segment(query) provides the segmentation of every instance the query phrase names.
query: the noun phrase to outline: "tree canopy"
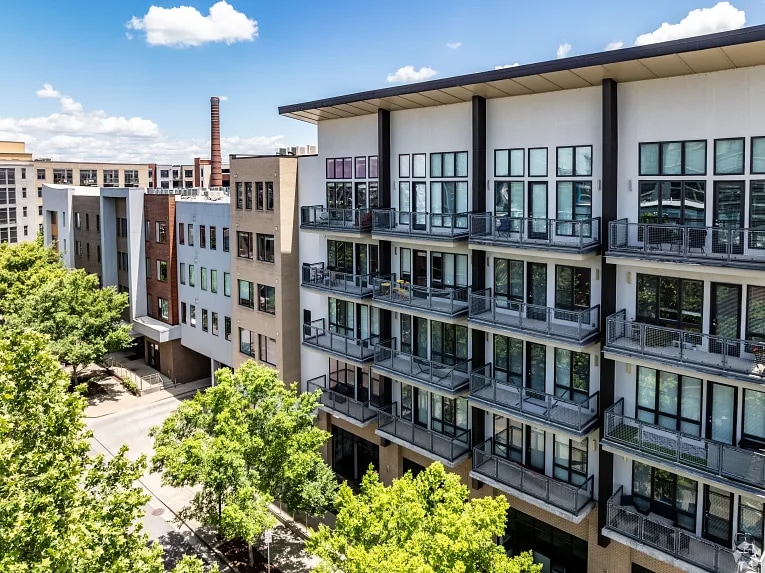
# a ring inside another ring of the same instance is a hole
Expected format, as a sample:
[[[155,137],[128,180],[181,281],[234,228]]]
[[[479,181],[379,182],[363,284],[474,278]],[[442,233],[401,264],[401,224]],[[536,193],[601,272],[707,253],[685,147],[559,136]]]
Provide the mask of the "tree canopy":
[[[314,412],[317,408],[318,394],[298,394],[296,386],[285,387],[274,369],[249,361],[239,367],[235,373],[223,368],[217,372],[214,386],[186,401],[157,428],[153,429],[155,455],[152,459],[152,470],[162,472],[163,482],[174,487],[197,486],[199,490],[183,515],[218,528],[221,534],[229,538],[241,537],[251,545],[274,520],[266,508],[277,497],[292,510],[301,510],[315,515],[332,502],[336,489],[335,476],[319,454],[330,435],[314,425]]]
[[[5,572],[44,573],[159,573],[163,571],[161,546],[149,546],[140,521],[148,496],[134,484],[146,469],[146,459],[129,460],[125,446],[111,459],[90,455],[89,434],[82,419],[86,400],[79,394],[66,391],[69,381],[48,349],[48,341],[36,333],[0,330],[0,500],[0,570]],[[194,560],[186,560],[186,566],[192,565]]]
[[[125,348],[132,343],[129,325],[120,323],[121,314],[128,303],[127,294],[118,292],[112,287],[100,288],[97,277],[80,270],[66,269],[54,251],[39,242],[0,247],[0,307],[6,326],[17,330],[32,329],[48,337],[51,350],[60,362],[70,365],[75,383],[79,372],[87,364],[100,362],[105,354]]]
[[[469,499],[468,488],[461,483],[458,475],[446,472],[441,464],[435,463],[414,478],[410,472],[387,487],[381,483],[377,474],[371,468],[362,481],[360,493],[356,496],[346,484],[341,486],[336,500],[337,518],[334,531],[323,525],[308,539],[307,550],[322,559],[321,571],[351,573],[537,573],[542,567],[534,564],[532,555],[527,553],[514,557],[507,557],[503,548],[495,543],[493,537],[504,534],[508,503],[504,497]]]

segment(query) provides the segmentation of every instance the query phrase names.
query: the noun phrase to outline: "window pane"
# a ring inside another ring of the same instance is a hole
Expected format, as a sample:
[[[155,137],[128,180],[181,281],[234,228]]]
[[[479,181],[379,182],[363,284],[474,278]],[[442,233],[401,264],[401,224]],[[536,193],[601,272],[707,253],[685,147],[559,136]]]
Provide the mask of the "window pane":
[[[558,182],[557,187],[557,219],[568,221],[573,220],[573,182]]]
[[[575,165],[576,169],[576,176],[592,176],[592,146],[581,146],[576,148],[576,161]]]
[[[681,417],[700,422],[701,417],[702,383],[700,379],[688,377],[682,377],[682,390]]]
[[[423,178],[426,177],[426,154],[412,154],[412,173],[413,177]]]
[[[510,171],[509,175],[513,177],[522,177],[524,174],[524,167],[525,163],[524,156],[524,149],[514,149],[510,151]]]
[[[706,141],[689,141],[684,143],[685,147],[685,174],[691,175],[704,174],[706,170]]]
[[[510,172],[510,154],[509,150],[495,150],[495,176],[502,177],[509,176]],[[498,181],[497,185],[500,183]]]
[[[639,367],[638,374],[638,389],[637,400],[638,406],[652,411],[655,410],[656,373],[655,370],[643,367]]]
[[[696,226],[705,226],[705,182],[685,182],[683,189],[682,223],[685,225]]]
[[[682,142],[667,142],[662,144],[662,166],[661,173],[664,175],[677,175],[682,174]]]
[[[744,138],[737,139],[715,140],[715,174],[744,174]]]
[[[651,175],[659,175],[659,143],[640,143],[640,176]]]
[[[765,440],[765,392],[761,392],[748,389],[744,389],[744,411],[743,432],[745,435]]]
[[[755,138],[752,138],[751,155],[752,153],[752,163],[751,172],[754,174],[760,174],[765,173],[765,137],[759,137]]]
[[[431,177],[442,177],[442,154],[436,153],[432,153],[430,157],[431,157]]]
[[[652,224],[657,224],[659,221],[659,182],[640,182],[639,207],[639,223]]]
[[[547,148],[537,148],[535,149],[529,149],[529,176],[533,177],[538,176],[547,176]]]
[[[457,152],[456,155],[456,169],[455,167],[456,176],[461,177],[468,177],[468,152]]]
[[[451,177],[455,176],[455,153],[442,153],[443,159],[443,177]]]
[[[750,227],[753,229],[765,229],[765,181],[750,181],[750,188],[749,206],[750,216]],[[765,248],[765,232],[750,233],[750,241],[749,248]]]
[[[410,156],[407,154],[403,154],[399,156],[399,177],[410,177]]]
[[[765,287],[755,286],[748,286],[747,319],[747,325],[746,336],[748,340],[765,341]]]
[[[668,372],[659,372],[659,410],[661,413],[668,414],[672,416],[676,416],[678,409],[678,390],[679,376]]]
[[[574,147],[562,147],[557,149],[557,176],[569,177],[574,175]]]
[[[495,181],[495,197],[494,208],[495,214],[508,214],[509,208],[510,182],[504,181]],[[764,209],[763,210],[765,214],[765,205],[763,205]]]

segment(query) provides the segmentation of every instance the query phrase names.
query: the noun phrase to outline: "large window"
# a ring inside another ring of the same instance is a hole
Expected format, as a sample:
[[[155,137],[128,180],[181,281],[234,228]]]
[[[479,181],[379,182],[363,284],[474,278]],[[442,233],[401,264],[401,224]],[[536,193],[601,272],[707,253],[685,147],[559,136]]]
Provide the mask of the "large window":
[[[157,280],[162,282],[166,282],[168,278],[168,266],[166,261],[156,260],[157,270]]]
[[[714,141],[715,155],[714,171],[715,175],[742,175],[745,171],[745,161],[744,156],[745,138],[729,138],[727,139],[718,139]]]
[[[640,176],[706,175],[706,140],[697,141],[684,141],[641,143],[639,149]]]
[[[350,156],[343,158],[326,158],[326,179],[351,179],[353,176],[353,160]]]
[[[273,263],[275,254],[274,251],[274,235],[257,234],[257,256],[259,261]]]
[[[700,331],[703,320],[703,281],[639,274],[637,274],[637,321],[646,323],[695,332]]]
[[[463,435],[468,426],[468,403],[466,398],[449,398],[439,395],[431,394],[431,429],[439,433],[452,436]]]
[[[257,358],[255,342],[256,344],[256,334],[240,327],[239,329],[240,347],[240,352],[253,358]]]
[[[329,388],[333,391],[352,398],[356,398],[356,394],[355,373],[356,369],[351,365],[333,358],[329,358]]]
[[[582,486],[587,480],[588,466],[587,457],[587,449],[588,443],[587,438],[581,441],[577,441],[555,436],[554,441],[553,464],[553,475],[557,479],[576,486]]]
[[[749,226],[752,231],[759,230],[759,232],[751,232],[749,235],[749,248],[765,249],[765,180],[750,181],[749,204]]]
[[[525,172],[525,151],[522,147],[518,149],[499,149],[495,150],[495,177],[523,177]]]
[[[555,370],[554,375],[555,395],[576,402],[586,401],[589,395],[590,371],[590,354],[586,353],[567,350],[560,348],[555,348]]]
[[[238,256],[241,258],[253,259],[253,234],[250,232],[245,232],[237,231]]]
[[[694,532],[696,528],[696,510],[698,483],[691,479],[654,467],[634,461],[633,466],[633,479],[632,490],[633,498],[641,499],[650,507],[650,511],[673,521],[681,528]]]
[[[524,217],[524,185],[523,181],[495,181],[495,198],[494,207],[495,215],[507,215],[513,218],[520,218]],[[510,230],[518,231],[517,223],[514,228],[511,224]]]
[[[588,177],[592,176],[592,146],[579,146],[557,147],[557,177]]]
[[[333,240],[327,240],[328,265],[328,269],[334,271],[349,273],[353,273],[353,243]]]
[[[155,239],[157,243],[161,243],[163,244],[167,242],[167,223],[165,222],[157,221],[155,224],[156,229],[155,230]]]
[[[436,178],[463,177],[468,177],[468,151],[461,152],[435,153],[430,153],[430,178]]]
[[[532,148],[528,150],[528,173],[529,177],[547,177],[548,173],[548,148]]]
[[[500,457],[519,463],[523,463],[523,426],[519,423],[499,415],[495,414],[493,418],[494,427],[493,434],[493,454]]]
[[[765,174],[765,137],[753,137],[751,140],[751,174]]]
[[[328,298],[329,320],[329,325],[330,331],[341,335],[347,338],[355,338],[355,306],[352,302],[332,298]]]
[[[452,365],[468,360],[468,332],[465,326],[444,323],[436,321],[431,321],[431,360],[443,364]]]
[[[556,292],[555,305],[556,309],[566,310],[575,312],[590,309],[591,279],[591,269],[584,267],[575,267],[556,265]],[[556,317],[565,320],[576,319],[566,313],[556,313]]]
[[[271,314],[275,314],[275,289],[274,287],[258,284],[258,291],[259,300],[258,305],[258,311],[265,312]]]
[[[747,295],[746,338],[748,340],[757,341],[765,343],[765,287],[757,286],[749,286]]]
[[[459,181],[455,182],[443,181],[433,181],[430,183],[431,193],[431,197],[430,212],[437,214],[445,214],[466,213],[468,210],[468,185],[467,181]],[[449,218],[445,224],[449,226],[451,223]]]
[[[161,298],[157,298],[158,306],[158,311],[159,317],[165,320],[169,320],[169,303],[167,299]]]
[[[641,421],[693,435],[700,436],[701,428],[702,394],[702,379],[694,378],[656,370],[640,366],[638,370],[637,409],[637,418]]]
[[[704,226],[706,221],[705,217],[706,193],[705,181],[641,181],[639,197],[639,222],[650,224],[665,224],[669,223],[693,226]]]
[[[558,181],[557,185],[556,218],[560,221],[575,221],[588,220],[592,218],[592,183],[588,181]],[[577,227],[571,224],[559,224],[555,231],[560,235],[577,236],[581,234],[588,236],[592,233],[588,225],[583,228]]]
[[[744,389],[743,408],[743,420],[742,437],[748,439],[756,441],[761,444],[765,443],[765,392],[748,389]]]
[[[765,525],[765,507],[761,501],[750,497],[740,496],[739,501],[738,530],[739,532],[748,534],[752,536],[761,552],[763,544],[763,528]]]
[[[431,255],[431,286],[436,288],[453,287],[463,287],[467,285],[467,268],[468,264],[467,255],[462,255],[447,253],[433,252]]]
[[[494,260],[494,286],[495,294],[499,306],[508,306],[513,307],[512,303],[522,303],[524,299],[524,262],[521,260],[511,260],[496,258]],[[509,304],[505,303],[506,300]]]
[[[272,365],[276,365],[276,340],[264,335],[258,335],[259,341],[259,361]]]
[[[494,334],[493,363],[494,370],[493,375],[498,382],[508,383],[519,387],[523,385],[523,347],[524,345],[522,340]]]
[[[254,308],[254,285],[252,282],[243,280],[238,280],[239,292],[239,305],[244,306],[250,308]]]

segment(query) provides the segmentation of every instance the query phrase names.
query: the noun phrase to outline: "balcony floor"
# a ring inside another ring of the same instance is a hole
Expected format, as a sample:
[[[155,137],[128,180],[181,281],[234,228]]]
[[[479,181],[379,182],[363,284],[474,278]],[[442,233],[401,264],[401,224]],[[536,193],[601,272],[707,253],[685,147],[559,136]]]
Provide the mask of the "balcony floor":
[[[368,284],[363,287],[353,280],[345,281],[338,279],[332,279],[326,277],[322,279],[309,282],[303,282],[302,285],[305,288],[312,288],[335,293],[351,297],[360,298],[372,296],[372,286]]]
[[[502,310],[496,310],[493,316],[491,311],[480,313],[471,313],[470,319],[499,329],[505,328],[518,332],[522,332],[563,340],[584,343],[596,337],[598,333],[597,329],[589,327],[580,329],[578,324],[565,321],[556,321],[549,325],[546,321],[525,317],[520,317],[519,314]]]
[[[462,446],[453,445],[454,438],[434,432],[398,418],[390,422],[378,426],[377,433],[394,438],[397,443],[402,443],[404,447],[413,446],[432,459],[443,461],[454,467],[457,461],[470,452],[470,448],[466,445]]]
[[[468,308],[468,302],[456,301],[451,301],[448,299],[443,299],[432,295],[427,297],[411,296],[406,292],[396,293],[396,288],[393,287],[394,291],[391,295],[387,295],[375,297],[374,301],[380,304],[386,304],[401,307],[416,309],[448,316],[456,316],[467,312]]]
[[[322,335],[304,338],[303,343],[310,347],[359,362],[364,362],[371,361],[375,355],[372,347],[364,346],[353,341],[348,340],[347,342],[339,336],[331,336],[327,333]]]
[[[397,225],[390,228],[372,228],[372,234],[403,236],[415,238],[442,240],[450,240],[467,239],[469,234],[468,229],[453,229],[450,227],[432,227],[429,229],[422,228],[421,230],[413,229],[408,225]]]
[[[470,381],[467,373],[459,372],[447,367],[430,369],[430,363],[425,359],[408,358],[401,356],[396,356],[384,360],[376,361],[374,366],[394,372],[405,379],[418,381],[447,392],[466,387]],[[450,377],[454,377],[454,384],[449,380],[444,380]]]

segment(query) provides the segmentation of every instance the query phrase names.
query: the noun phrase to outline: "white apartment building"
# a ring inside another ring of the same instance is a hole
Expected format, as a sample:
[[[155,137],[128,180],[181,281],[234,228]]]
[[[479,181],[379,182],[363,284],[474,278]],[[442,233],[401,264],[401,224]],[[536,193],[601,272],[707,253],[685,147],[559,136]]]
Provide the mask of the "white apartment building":
[[[221,367],[233,365],[230,230],[230,199],[227,193],[211,191],[206,194],[177,196],[175,204],[178,274],[178,294],[182,345],[211,358],[211,373]]]
[[[32,155],[25,152],[25,146],[23,142],[12,142],[0,141],[0,243],[14,243],[34,240],[38,233],[42,219],[37,207],[33,190]]]
[[[303,315],[302,382],[304,390],[323,389],[321,425],[333,434],[328,461],[341,477],[357,482],[371,462],[385,482],[438,460],[460,475],[475,495],[506,495],[510,502],[507,530],[500,542],[511,552],[533,549],[545,572],[761,571],[765,530],[765,282],[765,201],[765,117],[760,112],[765,85],[765,25],[753,28],[372,91],[282,107],[281,114],[318,125],[319,155],[299,160],[301,307]]]

